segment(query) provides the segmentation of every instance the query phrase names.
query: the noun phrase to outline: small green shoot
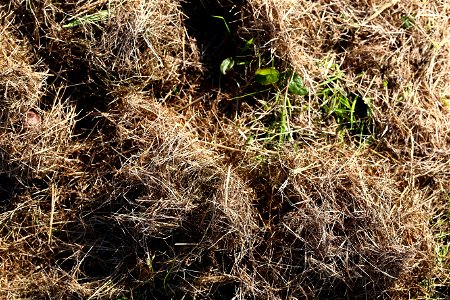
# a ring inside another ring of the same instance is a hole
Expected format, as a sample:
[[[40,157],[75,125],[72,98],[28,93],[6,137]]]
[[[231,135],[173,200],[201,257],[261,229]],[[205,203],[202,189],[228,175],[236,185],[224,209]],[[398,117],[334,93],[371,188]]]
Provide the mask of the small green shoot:
[[[252,55],[245,54],[251,49],[254,43],[254,39],[252,38],[246,41],[245,40],[245,44],[241,51],[240,55],[234,57],[230,57],[223,59],[220,66],[220,70],[223,75],[226,75],[228,71],[230,71],[235,65],[240,66],[245,65],[249,65],[253,59]]]
[[[284,143],[287,140],[292,140],[292,134],[290,130],[289,121],[289,116],[291,115],[292,107],[288,96],[285,94],[283,98],[283,101],[281,109],[280,129],[280,133],[279,140],[280,144]],[[277,98],[279,95],[278,93]]]
[[[251,39],[247,40],[243,48],[242,47],[242,52],[245,52],[249,50],[253,47],[254,43],[254,39],[253,38],[249,38]]]
[[[413,27],[415,22],[415,16],[413,15],[402,15],[401,18],[402,24],[401,26],[405,29],[407,30]]]
[[[152,274],[156,273],[155,272],[153,265],[154,256],[152,257],[151,258],[149,253],[147,253],[146,263],[147,265],[150,269]]]
[[[322,100],[321,106],[325,113],[325,117],[333,117],[338,126],[338,136],[344,137],[343,133],[343,129],[348,130],[353,135],[359,137],[359,141],[363,142],[363,136],[367,137],[369,134],[369,130],[372,123],[371,112],[368,101],[357,94],[347,92],[342,86],[342,82],[341,81],[344,76],[338,65],[333,65],[329,68],[334,71],[334,74],[324,82],[319,85],[323,89],[317,94]]]
[[[450,244],[446,244],[448,245],[436,245],[435,250],[435,251],[437,258],[437,262],[440,267],[447,267],[445,266],[444,265],[444,259],[447,258],[450,252]]]
[[[223,75],[224,75],[234,67],[235,63],[235,62],[234,58],[230,57],[223,60],[220,66],[220,70]]]
[[[220,72],[224,75],[229,75],[229,72],[234,68],[238,69],[241,65],[249,65],[245,70],[251,70],[251,64],[257,62],[258,67],[254,74],[254,82],[268,87],[264,89],[259,89],[255,92],[249,93],[232,98],[232,100],[272,91],[275,95],[275,101],[263,101],[262,109],[267,112],[273,111],[274,115],[270,126],[266,128],[263,134],[265,137],[261,139],[257,136],[261,134],[255,134],[249,143],[258,140],[266,140],[270,142],[278,139],[278,144],[282,144],[286,141],[293,139],[293,133],[290,127],[289,119],[294,109],[291,103],[290,95],[304,96],[308,94],[308,90],[304,85],[302,77],[297,73],[290,69],[280,72],[274,65],[273,57],[272,60],[263,64],[260,56],[250,51],[254,45],[254,38],[247,39],[237,56],[225,58],[220,65]],[[221,16],[212,16],[224,20]],[[243,79],[248,83],[248,78]],[[237,71],[235,75],[241,73]],[[242,74],[248,74],[246,71]],[[271,66],[272,67],[264,67],[262,66]]]
[[[110,14],[111,13],[107,10],[101,10],[93,14],[83,16],[75,19],[71,22],[62,26],[64,28],[73,28],[83,24],[90,24],[97,23],[101,21],[103,21],[109,18]]]
[[[175,264],[175,260],[173,260],[172,263],[171,267],[167,270],[166,274],[163,281],[163,287],[165,291],[166,289],[166,283],[169,278],[170,274],[171,275],[173,268],[174,270]]]
[[[431,219],[432,228],[435,233],[434,240],[435,267],[443,272],[441,276],[433,278],[426,279],[421,282],[421,286],[426,290],[428,294],[426,299],[448,299],[447,294],[442,293],[442,290],[448,289],[450,286],[450,277],[447,275],[450,270],[449,258],[450,254],[450,196],[447,196],[447,207],[440,213],[438,219]]]
[[[258,84],[269,86],[276,91],[275,98],[271,105],[269,101],[264,101],[263,109],[266,111],[273,111],[275,114],[275,119],[265,133],[266,137],[259,140],[266,140],[270,143],[276,139],[279,146],[280,145],[287,141],[293,141],[293,133],[289,121],[295,109],[301,109],[301,107],[296,107],[291,104],[291,99],[290,95],[304,96],[308,94],[308,89],[304,86],[302,78],[299,74],[294,71],[289,69],[282,72],[273,67],[271,68],[258,69],[255,73],[255,80]]]
[[[228,33],[232,33],[231,32],[230,28],[228,24],[223,16],[212,15],[211,17],[215,18],[220,19],[222,20],[225,26]]]
[[[255,81],[263,85],[271,85],[275,84],[279,81],[280,77],[280,72],[274,68],[267,68],[263,69],[258,69],[255,73]]]

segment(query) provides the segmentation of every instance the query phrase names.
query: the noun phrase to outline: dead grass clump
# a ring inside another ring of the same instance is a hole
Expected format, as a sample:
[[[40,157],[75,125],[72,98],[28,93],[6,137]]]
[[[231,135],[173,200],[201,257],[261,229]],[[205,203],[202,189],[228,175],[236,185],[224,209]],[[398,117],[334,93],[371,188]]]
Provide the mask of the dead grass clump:
[[[1,12],[3,24],[1,30],[0,40],[3,46],[0,58],[0,102],[1,106],[0,141],[2,166],[1,175],[2,180],[1,185],[2,195],[6,195],[2,202],[8,203],[14,189],[19,187],[26,188],[32,184],[33,179],[44,177],[54,172],[67,162],[63,159],[69,146],[74,119],[73,111],[69,107],[65,107],[61,104],[55,106],[49,111],[44,113],[40,108],[40,101],[45,91],[47,74],[38,71],[42,66],[38,64],[33,66],[34,56],[29,52],[30,45],[16,36],[17,32],[11,28],[11,16],[6,16]]]
[[[169,247],[177,253],[176,257],[168,258],[160,251],[154,251],[151,247],[145,250],[152,253],[154,263],[159,266],[172,264],[171,276],[175,281],[169,284],[175,291],[182,287],[189,289],[190,293],[207,296],[216,292],[210,288],[228,284],[235,285],[241,283],[239,268],[241,261],[248,257],[259,231],[251,203],[253,193],[234,173],[231,166],[227,168],[220,168],[220,163],[212,152],[206,149],[193,138],[189,123],[148,99],[135,96],[125,98],[126,106],[118,117],[118,135],[121,142],[141,150],[124,163],[118,176],[127,182],[133,182],[143,188],[142,193],[135,201],[142,210],[118,215],[115,219],[126,227],[130,227],[145,245],[149,242],[164,243],[163,248]],[[162,242],[168,238],[172,239],[170,243]],[[204,270],[188,280],[196,272]],[[133,184],[127,183],[128,189]]]
[[[402,178],[402,173],[390,167],[389,162],[371,154],[366,150],[356,152],[344,150],[337,147],[305,147],[300,151],[270,165],[272,169],[278,167],[280,172],[272,172],[275,191],[270,202],[274,214],[266,220],[268,238],[263,247],[258,249],[261,256],[255,281],[264,286],[263,291],[278,299],[284,299],[294,295],[314,298],[329,297],[339,299],[346,297],[401,297],[406,292],[413,294],[419,290],[417,283],[431,270],[433,263],[433,234],[427,223],[430,217],[431,202],[439,197],[439,193],[430,189],[419,190],[412,185],[408,178]]]
[[[168,91],[175,85],[179,84],[182,80],[178,75],[182,69],[199,67],[197,58],[183,27],[183,17],[177,1],[163,1],[144,0],[140,1],[73,1],[57,3],[50,1],[43,1],[28,5],[23,1],[14,1],[4,9],[13,12],[14,22],[24,35],[36,42],[35,49],[41,56],[51,72],[64,80],[61,84],[72,89],[68,83],[88,85],[93,81],[98,85],[105,85],[109,92],[120,83],[122,87],[131,85],[137,89],[143,88],[161,93],[163,89]]]
[[[130,1],[126,2],[120,1],[110,4],[110,12],[111,18],[107,24],[107,28],[103,33],[100,40],[97,44],[100,48],[92,47],[92,53],[101,60],[99,65],[105,70],[124,72],[130,77],[139,78],[147,77],[152,80],[158,80],[175,84],[180,83],[182,78],[178,78],[180,71],[189,67],[198,67],[196,58],[192,57],[193,53],[189,46],[184,28],[182,23],[184,18],[181,12],[177,1],[147,1]],[[99,49],[102,55],[96,54]]]
[[[37,109],[39,99],[43,92],[46,76],[47,75],[36,71],[37,68],[32,66],[33,57],[29,52],[29,45],[24,41],[17,38],[12,32],[10,21],[11,18],[6,16],[4,12],[0,11],[0,18],[2,22],[0,25],[0,43],[1,47],[0,58],[0,91],[1,95],[0,102],[1,106],[0,113],[0,119],[2,130],[8,127],[19,131],[27,111]]]
[[[120,100],[121,110],[102,114],[110,123],[111,132],[101,131],[76,144],[78,148],[66,148],[61,154],[58,147],[66,144],[65,136],[53,135],[52,141],[57,146],[41,148],[33,155],[40,160],[36,167],[24,157],[18,160],[36,168],[36,173],[20,173],[22,181],[30,180],[30,185],[18,191],[1,214],[3,239],[0,246],[3,263],[0,272],[5,283],[0,293],[6,297],[27,298],[49,296],[56,299],[71,297],[113,298],[122,295],[129,296],[136,292],[143,297],[162,297],[186,294],[204,296],[230,294],[243,281],[239,267],[249,256],[259,232],[251,202],[253,193],[230,167],[222,167],[219,158],[196,141],[188,122],[149,98],[131,95]],[[71,125],[57,123],[52,127],[42,126],[40,138],[54,134],[59,125],[71,133]],[[67,120],[74,120],[76,116],[66,114]],[[14,157],[18,154],[12,149],[8,155]],[[50,168],[56,163],[60,168]]]
[[[56,287],[68,284],[63,274],[56,272],[47,273],[51,250],[47,245],[49,217],[51,211],[49,199],[50,189],[48,183],[57,181],[59,175],[73,171],[73,165],[68,156],[73,146],[71,138],[75,115],[72,108],[59,103],[47,111],[40,110],[41,97],[45,93],[47,74],[38,71],[43,66],[33,63],[36,59],[30,51],[31,46],[25,41],[18,38],[20,34],[12,26],[11,16],[5,16],[4,12],[0,10],[1,27],[0,41],[1,45],[0,66],[0,98],[1,112],[0,135],[0,158],[1,162],[0,179],[0,272],[1,283],[0,297],[16,299],[39,297],[44,297],[49,294],[42,294],[41,290],[51,287],[57,295],[60,290]]]
[[[128,1],[13,1],[0,6],[0,215],[0,298],[23,299],[46,298],[59,299],[177,298],[226,299],[355,298],[402,298],[445,294],[448,289],[448,195],[450,176],[448,89],[446,78],[449,72],[448,11],[447,2],[393,1],[317,1],[271,0],[185,2],[144,0]],[[254,70],[273,66],[286,74],[299,73],[308,88],[307,96],[294,96],[288,93],[286,79],[264,86],[255,81]],[[235,68],[223,75],[218,67],[224,58],[235,58]],[[330,100],[353,102],[350,109]]]
[[[163,189],[155,189],[169,197],[171,191],[181,190],[191,197],[180,197],[189,203],[182,203],[182,207],[190,207],[196,202],[201,200],[195,197],[199,191],[198,197],[211,196],[203,191],[189,190],[196,186],[202,188],[208,186],[214,186],[217,192],[213,197],[221,205],[220,209],[225,211],[230,210],[229,217],[234,220],[233,224],[241,224],[243,228],[237,228],[237,232],[248,233],[252,232],[251,210],[248,201],[243,201],[247,196],[238,201],[238,193],[242,198],[247,192],[243,184],[234,174],[231,169],[216,169],[220,163],[212,151],[205,149],[204,145],[196,140],[190,124],[183,118],[164,108],[150,99],[134,95],[125,97],[124,105],[119,114],[110,116],[114,119],[117,118],[117,142],[119,147],[123,145],[129,149],[128,158],[122,162],[120,174],[127,172],[125,178],[134,178],[138,180],[151,180],[158,172],[167,173],[164,181],[167,186]],[[169,184],[181,185],[172,189]],[[242,214],[234,215],[239,210]],[[185,175],[181,170],[186,170]],[[251,223],[245,224],[248,220]],[[156,214],[162,216],[165,214]]]

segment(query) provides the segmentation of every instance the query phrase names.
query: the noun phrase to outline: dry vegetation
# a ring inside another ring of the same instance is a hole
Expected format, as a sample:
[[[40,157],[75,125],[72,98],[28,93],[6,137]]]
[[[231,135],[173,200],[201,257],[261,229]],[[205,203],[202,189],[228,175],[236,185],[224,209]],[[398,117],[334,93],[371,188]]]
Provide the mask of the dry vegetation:
[[[450,292],[450,10],[449,1],[403,1],[205,0],[201,1],[155,0],[0,0],[0,299],[448,299]],[[308,91],[306,96],[291,95],[281,82],[264,86],[255,81],[255,70],[270,67],[300,75]],[[221,61],[230,57],[239,62],[225,75],[220,72]]]

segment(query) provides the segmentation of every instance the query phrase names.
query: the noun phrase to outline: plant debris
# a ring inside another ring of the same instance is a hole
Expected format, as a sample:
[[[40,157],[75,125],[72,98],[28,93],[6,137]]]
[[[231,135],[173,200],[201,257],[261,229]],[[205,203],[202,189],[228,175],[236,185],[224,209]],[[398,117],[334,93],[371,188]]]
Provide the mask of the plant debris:
[[[448,75],[450,71],[450,8],[447,1],[373,1],[225,0],[185,1],[127,0],[33,1],[0,1],[0,299],[445,299],[450,291],[450,219],[450,121]]]

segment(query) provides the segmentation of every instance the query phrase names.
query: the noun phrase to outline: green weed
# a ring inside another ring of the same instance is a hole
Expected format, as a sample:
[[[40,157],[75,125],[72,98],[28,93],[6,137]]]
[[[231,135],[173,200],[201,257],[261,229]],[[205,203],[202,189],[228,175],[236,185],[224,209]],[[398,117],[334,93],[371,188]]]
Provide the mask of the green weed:
[[[308,90],[304,85],[301,76],[293,70],[289,69],[281,71],[275,67],[275,60],[272,56],[267,63],[263,58],[254,48],[254,39],[250,37],[239,50],[239,54],[233,57],[228,57],[223,60],[220,65],[220,70],[222,74],[232,77],[241,76],[241,78],[235,78],[236,81],[241,80],[254,88],[252,92],[231,98],[231,100],[249,97],[253,97],[261,104],[266,116],[274,114],[269,126],[265,129],[263,138],[256,138],[257,134],[247,143],[252,143],[256,139],[270,145],[275,139],[279,145],[293,139],[289,123],[290,118],[294,109],[291,103],[290,96],[295,95],[304,96],[308,94]],[[257,99],[257,94],[269,92],[269,94],[264,101]],[[229,72],[240,66],[245,66],[246,70],[242,69],[234,73]],[[249,78],[248,74],[254,74],[254,78]]]
[[[83,16],[75,19],[69,23],[62,26],[64,28],[71,28],[76,27],[80,25],[87,24],[94,24],[105,20],[109,18],[111,14],[109,10],[101,10],[97,12],[92,14]]]
[[[237,56],[224,58],[220,65],[220,70],[223,75],[225,75],[230,71],[236,66],[242,66],[249,65],[253,62],[257,61],[260,58],[252,51],[251,51],[254,44],[254,38],[249,38],[251,39],[245,40],[244,46],[239,49],[239,53]],[[227,31],[229,28],[227,25]],[[214,16],[217,17],[219,16]]]
[[[171,277],[172,272],[175,267],[175,260],[173,260],[171,265],[169,269],[166,272],[166,274],[163,281],[163,287],[166,292],[167,286],[167,280],[168,282],[170,275]]]
[[[279,145],[284,144],[284,142],[293,140],[293,133],[289,121],[295,109],[291,102],[290,95],[298,95],[303,96],[308,94],[308,89],[303,85],[303,81],[299,74],[291,70],[288,70],[281,72],[274,68],[267,68],[265,69],[258,69],[255,74],[255,81],[260,84],[265,86],[270,85],[275,89],[275,99],[274,104],[276,117],[275,120],[269,128],[269,141],[271,142],[275,139],[277,139]],[[270,104],[265,110],[271,110]]]
[[[260,69],[256,70],[255,75],[255,81],[263,85],[273,85],[277,83],[280,79],[280,73],[277,69],[273,68],[267,68],[263,69]]]
[[[234,58],[230,57],[223,60],[220,66],[220,70],[223,75],[224,75],[234,67],[235,63],[235,62]]]
[[[213,15],[210,17],[216,18],[222,20],[228,33],[232,33],[231,32],[230,28],[227,22],[223,16]]]
[[[360,95],[346,91],[344,80],[343,82],[344,74],[336,63],[330,66],[333,73],[327,80],[319,85],[321,89],[317,95],[321,100],[320,105],[325,114],[325,118],[333,118],[338,126],[338,136],[344,136],[346,131],[352,135],[358,137],[359,142],[367,141],[370,136],[372,124],[372,116],[368,99],[363,99]]]
[[[413,14],[411,15],[403,15],[401,16],[402,26],[401,24],[402,28],[403,28],[407,30],[413,27],[415,22],[415,15]]]

